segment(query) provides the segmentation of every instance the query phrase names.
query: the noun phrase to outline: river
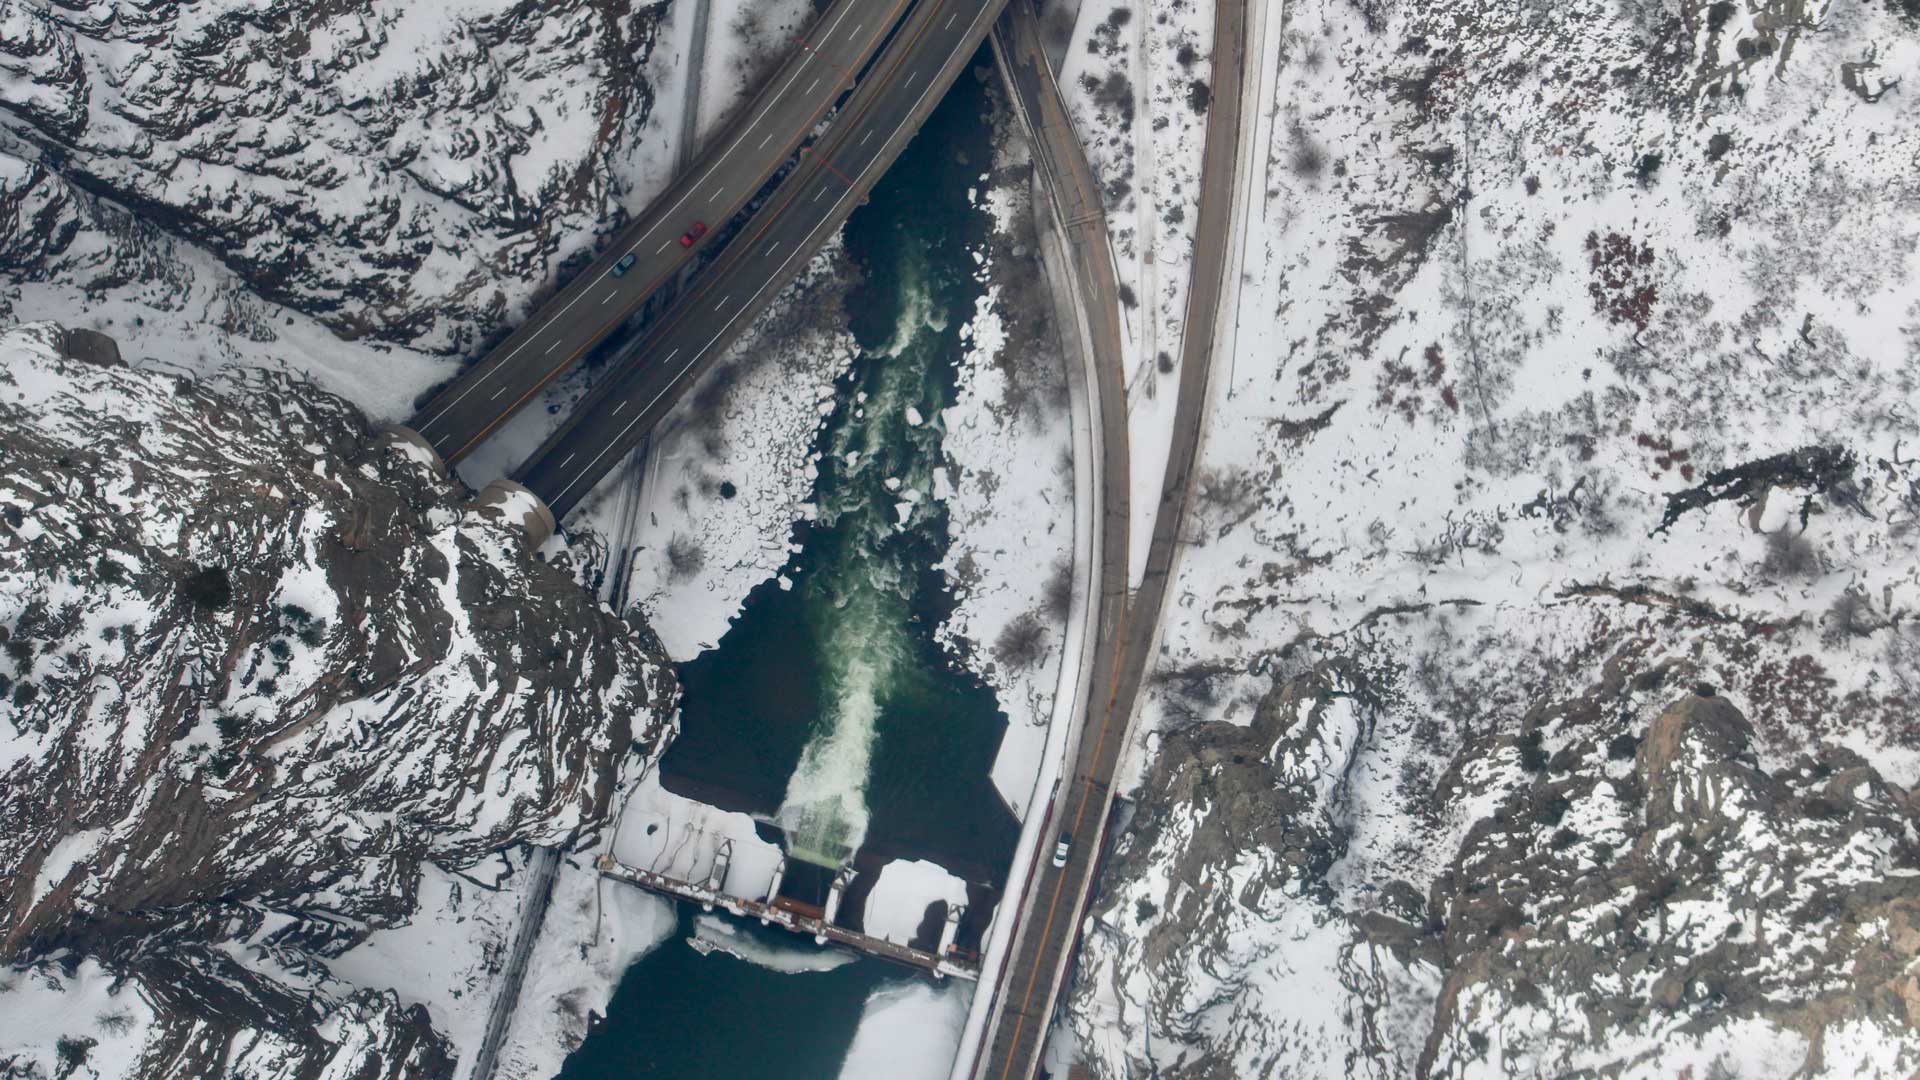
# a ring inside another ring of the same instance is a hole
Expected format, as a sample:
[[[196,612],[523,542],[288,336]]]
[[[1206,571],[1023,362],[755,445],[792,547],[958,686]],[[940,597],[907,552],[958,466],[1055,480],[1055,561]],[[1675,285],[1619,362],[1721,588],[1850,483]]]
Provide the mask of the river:
[[[850,329],[860,347],[818,437],[817,518],[793,531],[798,550],[777,578],[758,586],[718,646],[680,666],[683,729],[659,767],[666,788],[775,822],[785,831],[791,856],[831,867],[852,855],[932,859],[975,884],[984,899],[1004,881],[1019,829],[988,776],[1007,723],[991,689],[933,637],[953,605],[947,581],[934,568],[948,549],[947,510],[934,496],[936,471],[945,465],[939,423],[966,351],[959,335],[982,291],[972,254],[984,241],[990,223],[967,195],[990,160],[988,94],[970,70],[959,81],[844,230],[845,244],[863,278],[849,297]],[[822,1080],[837,1076],[869,998],[923,977],[870,959],[797,974],[688,946],[694,918],[683,911],[680,932],[628,970],[602,1021],[564,1067],[563,1078]],[[972,70],[991,62],[983,49]]]

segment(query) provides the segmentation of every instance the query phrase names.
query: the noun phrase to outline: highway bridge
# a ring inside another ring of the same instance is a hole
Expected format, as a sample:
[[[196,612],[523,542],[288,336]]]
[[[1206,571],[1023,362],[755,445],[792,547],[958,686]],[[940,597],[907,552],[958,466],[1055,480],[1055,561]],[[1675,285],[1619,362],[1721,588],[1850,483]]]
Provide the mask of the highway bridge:
[[[968,63],[1009,0],[838,0],[797,55],[743,113],[747,120],[538,316],[424,408],[412,427],[447,462],[455,461],[682,272],[687,256],[678,239],[694,218],[715,230],[744,208],[745,220],[727,226],[725,240],[640,339],[626,347],[566,422],[514,474],[510,487],[537,497],[546,529],[571,510],[627,455],[860,204]],[[975,1077],[1009,1080],[1032,1077],[1063,985],[1104,840],[1113,778],[1155,637],[1198,450],[1236,152],[1246,9],[1245,0],[1221,0],[1216,21],[1214,84],[1175,430],[1145,578],[1137,595],[1127,596],[1125,410],[1102,410],[1103,452],[1109,468],[1102,528],[1108,542],[1094,632],[1099,643],[1071,759],[1045,828],[1072,838],[1064,869],[1039,859],[1026,892],[998,916],[1017,920],[982,1045],[969,1049]],[[1117,354],[1111,265],[1098,265],[1105,236],[1098,195],[1040,51],[1027,0],[1016,0],[1021,27],[1008,31],[1002,59],[1029,121],[1084,283],[1093,349]],[[1113,402],[1123,402],[1116,366],[1100,376]],[[816,60],[845,78],[837,89],[806,65]],[[746,205],[788,163],[792,165],[758,206]],[[612,277],[613,264],[631,253],[636,261],[626,276]],[[879,53],[858,70],[862,49]],[[825,129],[801,147],[831,110]]]
[[[578,362],[725,237],[726,226],[794,156],[811,132],[853,91],[856,81],[895,32],[914,0],[834,0],[757,95],[736,110],[736,119],[584,271],[478,362],[433,397],[407,425],[447,463],[456,462],[535,397],[542,388]],[[706,231],[687,246],[681,242],[699,222]]]
[[[542,499],[556,518],[565,516],[611,471],[838,229],[872,189],[971,60],[1007,0],[918,0],[821,135],[801,151],[796,166],[737,229],[728,244],[659,318],[646,336],[625,354],[565,422],[514,474],[512,479]]]

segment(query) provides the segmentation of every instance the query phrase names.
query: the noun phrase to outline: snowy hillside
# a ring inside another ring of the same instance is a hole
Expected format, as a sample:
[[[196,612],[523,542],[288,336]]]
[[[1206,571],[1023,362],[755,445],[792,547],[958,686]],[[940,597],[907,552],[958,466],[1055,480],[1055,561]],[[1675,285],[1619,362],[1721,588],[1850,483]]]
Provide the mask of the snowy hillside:
[[[1398,5],[1294,1],[1254,6],[1235,309],[1224,312],[1203,459],[1135,761],[1140,802],[1083,956],[1072,1027],[1097,1074],[1178,1076],[1496,1074],[1909,1075],[1915,1067],[1916,862],[1920,670],[1915,365],[1920,359],[1920,138],[1904,88],[1920,84],[1920,22],[1900,4],[1590,2]]]
[[[58,279],[94,292],[140,276],[145,246],[88,235],[91,195],[212,254],[261,300],[311,314],[340,337],[410,343],[436,351],[465,351],[513,324],[530,295],[568,258],[589,255],[597,231],[617,224],[631,175],[660,148],[641,136],[654,96],[643,74],[660,9],[570,3],[404,4],[155,4],[129,9],[13,3],[0,10],[0,186],[15,221],[0,223],[11,249],[5,263],[15,283]]]
[[[631,745],[661,738],[673,685],[658,648],[596,603],[567,572],[523,556],[516,531],[472,510],[429,468],[405,452],[369,448],[367,421],[349,404],[281,376],[237,370],[212,379],[71,358],[86,342],[43,322],[0,334],[0,641],[0,897],[0,943],[15,966],[0,973],[0,1067],[46,1070],[89,1038],[114,1060],[91,1063],[108,1075],[155,1075],[156,1063],[193,1048],[178,1074],[194,1075],[230,1041],[274,1075],[348,1074],[435,1075],[450,1067],[448,1047],[422,1010],[328,976],[324,960],[412,914],[424,862],[458,869],[513,843],[563,844],[606,820],[616,766]],[[60,1023],[24,1024],[58,989],[99,1004],[97,1013],[69,1007]]]

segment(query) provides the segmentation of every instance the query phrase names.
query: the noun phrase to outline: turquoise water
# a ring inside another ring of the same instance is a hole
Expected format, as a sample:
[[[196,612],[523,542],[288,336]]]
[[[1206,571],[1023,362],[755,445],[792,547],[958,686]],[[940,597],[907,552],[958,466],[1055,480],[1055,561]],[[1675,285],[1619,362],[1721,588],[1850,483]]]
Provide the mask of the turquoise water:
[[[860,355],[837,388],[837,405],[819,438],[818,519],[795,530],[801,550],[784,569],[792,590],[768,581],[751,594],[740,617],[714,649],[682,666],[683,726],[660,769],[668,789],[777,820],[797,857],[836,866],[856,849],[931,858],[975,881],[1000,882],[1017,836],[1017,825],[987,777],[1007,723],[990,688],[948,656],[932,636],[952,607],[943,576],[932,570],[948,546],[946,510],[932,498],[933,472],[944,463],[937,417],[950,400],[963,347],[959,334],[981,292],[970,253],[990,223],[966,198],[989,154],[983,88],[969,75],[963,77],[845,231],[846,243],[864,278],[848,302]]]
[[[879,960],[865,959],[826,971],[776,972],[718,951],[703,956],[687,944],[693,920],[684,907],[677,934],[631,967],[608,1007],[608,1017],[566,1062],[560,1080],[632,1080],[636,1078],[830,1080],[838,1074],[869,994],[883,986],[916,976]],[[744,928],[743,932],[762,933],[766,945],[792,950],[800,939]]]
[[[662,782],[671,790],[778,821],[798,855],[836,865],[857,847],[870,856],[931,858],[976,883],[1002,884],[1019,830],[987,776],[1007,724],[991,689],[946,654],[932,636],[953,605],[937,565],[948,550],[947,514],[931,497],[933,471],[944,463],[936,418],[952,397],[962,346],[958,335],[981,293],[970,254],[990,225],[966,195],[990,159],[985,90],[970,73],[963,76],[845,230],[845,244],[864,276],[848,303],[860,355],[837,387],[836,407],[819,436],[818,520],[795,529],[800,550],[782,571],[794,588],[762,583],[716,648],[681,666],[682,731],[661,764]],[[629,969],[601,1022],[567,1064],[562,1077],[680,1080],[829,1080],[837,1075],[867,999],[876,988],[919,975],[870,959],[820,973],[784,974],[718,953],[702,957],[686,945],[687,918],[679,934]]]

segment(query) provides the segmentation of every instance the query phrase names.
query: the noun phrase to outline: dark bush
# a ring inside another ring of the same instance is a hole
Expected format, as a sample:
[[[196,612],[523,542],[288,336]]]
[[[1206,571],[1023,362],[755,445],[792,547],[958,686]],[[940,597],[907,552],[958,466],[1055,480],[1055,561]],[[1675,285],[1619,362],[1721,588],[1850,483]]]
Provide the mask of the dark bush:
[[[231,582],[224,568],[215,566],[202,568],[184,580],[182,587],[187,597],[200,609],[209,611],[225,609],[231,604],[233,597]]]
[[[1031,611],[1017,617],[1002,630],[993,647],[992,654],[997,662],[1013,671],[1025,670],[1041,660],[1045,655],[1047,628]]]
[[[1607,748],[1609,759],[1617,761],[1624,761],[1633,759],[1640,744],[1639,738],[1630,733],[1622,733],[1609,741]]]

